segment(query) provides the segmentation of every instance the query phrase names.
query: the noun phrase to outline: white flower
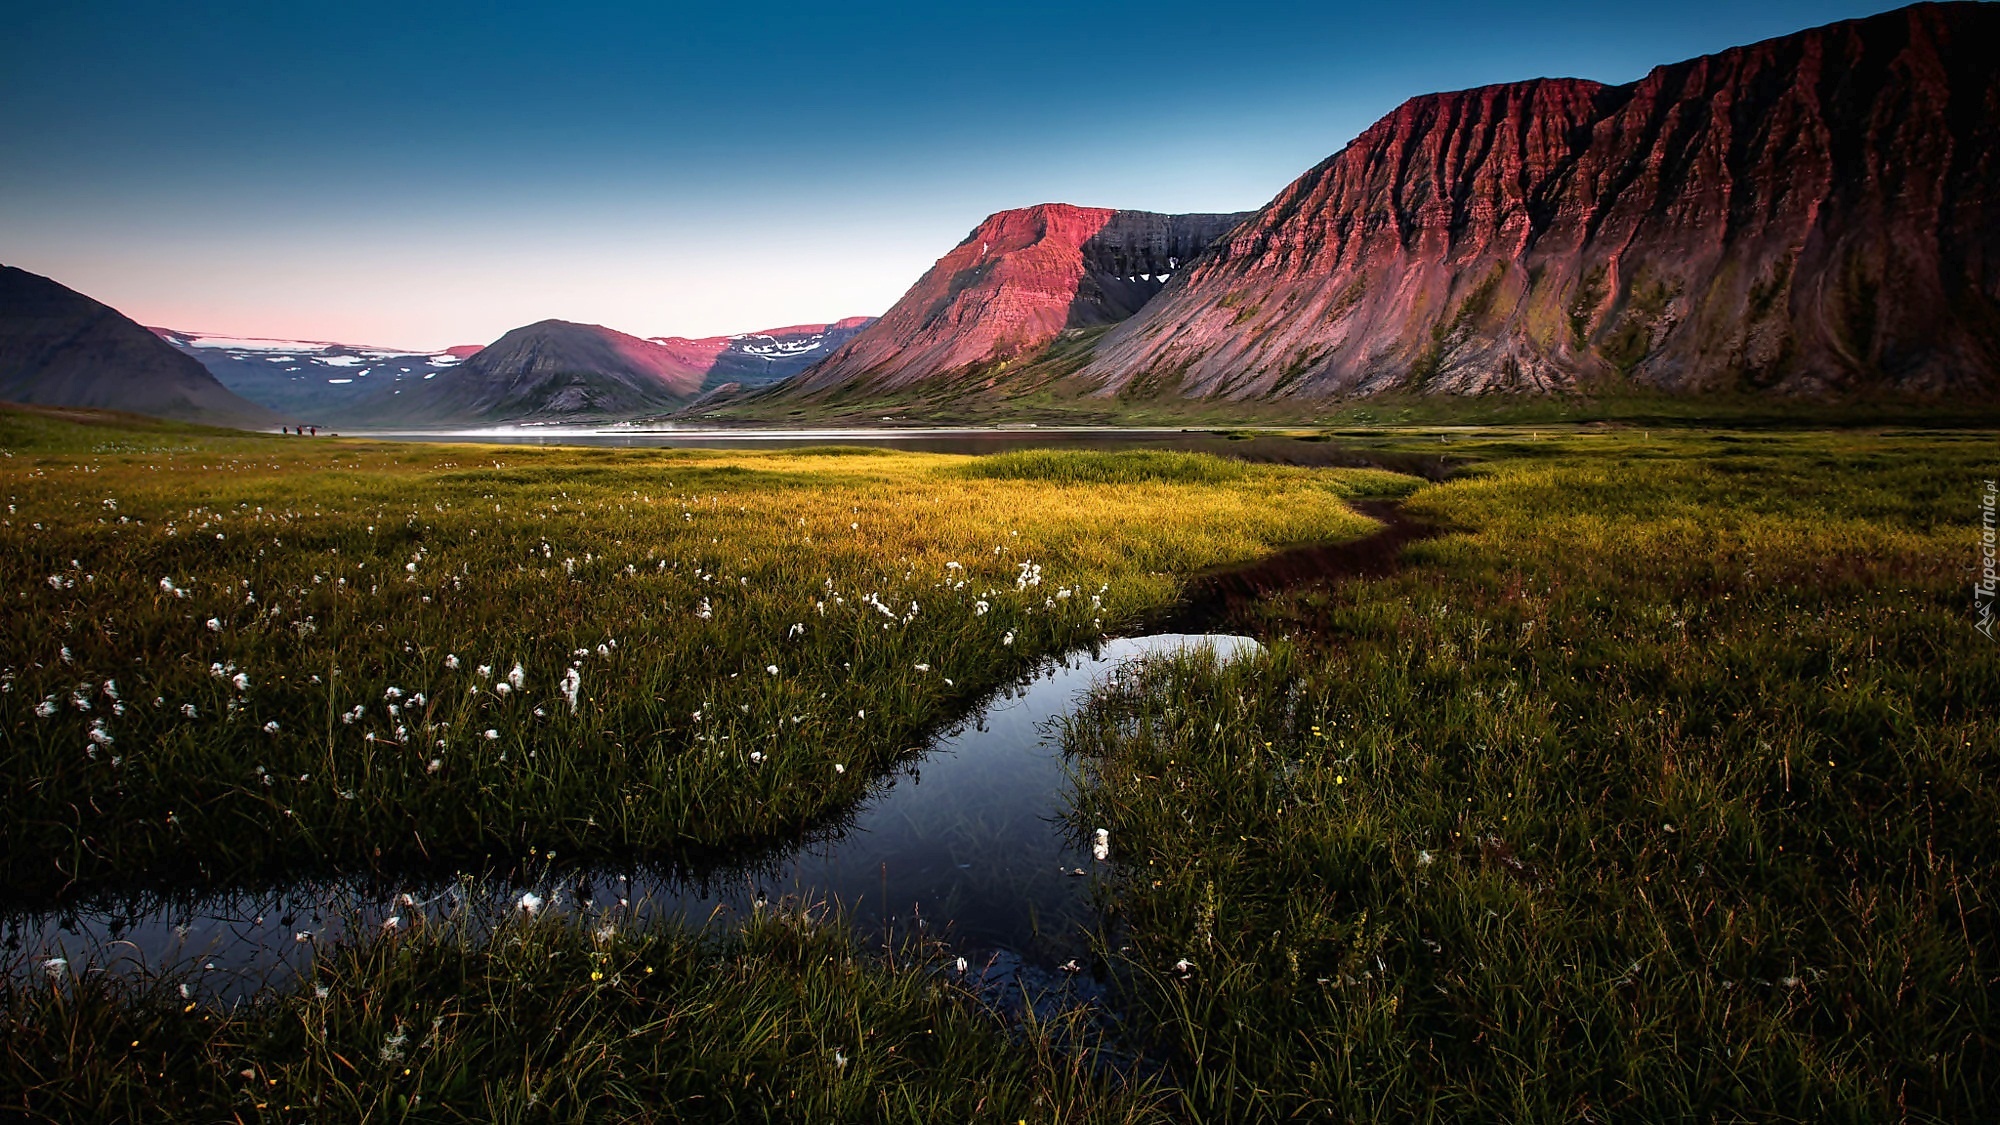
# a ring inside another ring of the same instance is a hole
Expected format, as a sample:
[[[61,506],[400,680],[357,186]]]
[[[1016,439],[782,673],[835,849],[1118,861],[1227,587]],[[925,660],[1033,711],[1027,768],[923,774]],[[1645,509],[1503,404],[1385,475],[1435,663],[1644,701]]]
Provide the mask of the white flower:
[[[795,638],[804,634],[805,628],[802,623],[796,623],[791,626],[787,632],[787,639]]]
[[[846,771],[846,766],[842,763],[836,763],[834,767],[836,774],[844,774]]]
[[[577,711],[577,698],[580,687],[580,670],[573,665],[566,672],[560,684],[560,690],[573,713]]]
[[[273,720],[264,724],[263,729],[267,734],[273,734],[278,733],[280,726],[277,721]]]
[[[212,617],[206,621],[207,629],[213,632],[218,632],[222,629],[222,624],[219,619]]]
[[[427,774],[435,774],[441,770],[443,764],[441,759],[433,758],[428,763],[426,769]]]
[[[231,681],[236,690],[240,692],[246,691],[250,685],[249,679],[245,673],[238,672],[232,677]]]
[[[1434,855],[1428,850],[1420,850],[1417,856],[1417,863],[1422,866],[1426,866],[1431,865],[1434,861]]]
[[[967,972],[969,968],[969,962],[964,956],[958,956],[955,962],[955,969],[959,974],[963,974]]]
[[[479,665],[476,670],[477,675],[484,679],[490,679],[492,674],[492,667],[489,665]]]
[[[60,981],[67,973],[70,964],[66,958],[58,957],[51,957],[41,962],[41,968],[47,977],[52,981]]]
[[[97,720],[88,733],[89,741],[98,746],[108,746],[113,744],[114,738],[105,727],[102,720]]]
[[[1100,861],[1107,861],[1110,856],[1110,835],[1107,829],[1100,828],[1095,830],[1092,852],[1094,859]]]
[[[396,700],[401,698],[404,694],[400,688],[395,686],[389,686],[384,693],[385,700]]]
[[[988,602],[982,599],[975,602],[975,616],[983,616],[990,610],[990,606]]]
[[[54,716],[58,710],[57,704],[52,700],[45,700],[35,708],[35,714],[39,717],[46,719]]]
[[[918,663],[913,665],[913,667],[916,671],[926,673],[931,670],[931,666],[927,663]]]
[[[192,702],[181,705],[180,712],[185,718],[192,719],[197,718],[197,712],[196,707]]]
[[[394,930],[401,926],[402,920],[400,915],[392,915],[382,923],[383,930]]]
[[[314,935],[309,931],[301,931],[294,934],[294,939],[296,944],[306,944],[314,941]]]
[[[844,1068],[848,1062],[848,1058],[840,1049],[836,1048],[833,1052],[833,1060],[837,1068]]]
[[[762,764],[765,760],[764,753],[752,751],[749,756],[749,760],[754,764]]]
[[[774,676],[779,674],[779,668],[774,664],[772,665],[767,665],[766,669],[767,673]]]
[[[489,741],[495,741],[499,739],[500,735],[497,729],[488,728],[484,733],[484,738]]]
[[[532,916],[540,911],[544,903],[544,898],[529,891],[523,894],[517,902],[517,908],[524,913]]]
[[[1015,639],[1015,633],[1010,630],[1003,637],[1003,645],[1012,646]]]
[[[1183,974],[1187,974],[1194,967],[1194,963],[1184,957],[1176,962],[1173,968],[1177,971]]]
[[[454,654],[447,654],[444,664],[447,670],[457,670],[460,666],[459,658]]]
[[[525,686],[525,671],[522,665],[518,662],[507,675],[507,681],[514,689],[519,690]]]

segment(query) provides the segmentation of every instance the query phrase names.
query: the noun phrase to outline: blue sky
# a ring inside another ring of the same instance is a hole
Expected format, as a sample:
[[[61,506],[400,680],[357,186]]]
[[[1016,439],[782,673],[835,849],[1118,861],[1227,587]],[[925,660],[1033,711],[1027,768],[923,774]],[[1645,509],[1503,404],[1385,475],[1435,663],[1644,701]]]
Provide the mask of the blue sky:
[[[1657,5],[1444,3],[851,5],[105,3],[21,5],[0,41],[0,261],[53,276],[148,323],[205,331],[425,347],[486,341],[519,324],[554,315],[647,335],[706,335],[883,311],[926,267],[990,211],[1050,200],[1167,211],[1253,209],[1409,95],[1552,74],[1629,82],[1655,65],[1896,5],[1813,0]]]

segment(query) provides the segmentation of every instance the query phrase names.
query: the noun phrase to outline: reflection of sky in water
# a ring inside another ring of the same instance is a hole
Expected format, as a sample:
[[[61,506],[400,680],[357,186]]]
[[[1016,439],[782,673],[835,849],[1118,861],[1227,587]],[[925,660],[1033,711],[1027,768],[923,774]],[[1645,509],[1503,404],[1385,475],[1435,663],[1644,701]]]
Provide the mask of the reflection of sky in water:
[[[634,921],[664,917],[728,919],[764,903],[838,901],[864,937],[942,936],[970,957],[1003,966],[1047,969],[1088,952],[1090,847],[1064,824],[1069,782],[1057,721],[1073,711],[1089,688],[1138,658],[1208,644],[1226,659],[1257,648],[1249,638],[1165,636],[1108,640],[1097,653],[1075,652],[997,695],[900,770],[837,832],[745,867],[713,871],[703,880],[635,868],[555,869],[531,880],[472,875],[384,888],[374,879],[314,881],[273,889],[192,896],[103,897],[60,911],[15,915],[0,923],[0,944],[31,971],[48,957],[66,957],[75,969],[197,968],[210,994],[235,998],[287,979],[307,963],[315,946],[339,939],[355,919],[371,931],[392,918],[438,917],[466,906],[487,919],[513,911],[524,892],[539,894],[549,909]]]

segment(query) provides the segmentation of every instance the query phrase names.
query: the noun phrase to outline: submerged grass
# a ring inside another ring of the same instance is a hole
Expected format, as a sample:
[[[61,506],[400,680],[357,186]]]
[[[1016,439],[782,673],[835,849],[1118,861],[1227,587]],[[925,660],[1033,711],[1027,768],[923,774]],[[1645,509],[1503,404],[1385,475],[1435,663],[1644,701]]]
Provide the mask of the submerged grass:
[[[1089,641],[1173,597],[1177,575],[1256,555],[1281,542],[1361,534],[1369,525],[1342,502],[1394,475],[1261,467],[1222,481],[1120,487],[966,478],[965,459],[922,454],[847,455],[404,446],[115,430],[0,414],[0,592],[0,802],[0,883],[19,897],[145,877],[227,879],[302,868],[458,863],[551,848],[571,858],[729,844],[790,833],[851,804],[880,771],[965,704],[1049,653]]]
[[[1399,575],[1279,598],[1256,611],[1264,630],[1296,638],[1259,664],[1158,666],[1105,695],[1070,733],[1097,780],[1080,795],[1079,823],[1110,830],[1121,870],[1105,891],[1140,1017],[1181,1083],[1190,1120],[1371,1119],[1962,1121],[1994,1117],[2000,798],[2000,649],[1975,630],[1968,604],[1982,480],[1993,476],[1993,441],[1944,437],[1683,435],[1664,441],[1633,434],[1466,448],[1484,466],[1409,500],[1407,509],[1456,532],[1412,547]]]
[[[0,1113],[40,1120],[363,1121],[679,1121],[1116,1122],[1157,1119],[1160,1096],[1147,1080],[1128,1082],[1081,1050],[1093,1033],[1075,1016],[1010,1023],[983,1007],[936,955],[895,964],[857,952],[848,930],[794,914],[765,914],[727,938],[668,928],[629,930],[548,916],[514,921],[491,935],[457,917],[324,954],[299,989],[233,1010],[185,1000],[179,979],[17,978],[0,986],[8,1033],[0,1042]]]

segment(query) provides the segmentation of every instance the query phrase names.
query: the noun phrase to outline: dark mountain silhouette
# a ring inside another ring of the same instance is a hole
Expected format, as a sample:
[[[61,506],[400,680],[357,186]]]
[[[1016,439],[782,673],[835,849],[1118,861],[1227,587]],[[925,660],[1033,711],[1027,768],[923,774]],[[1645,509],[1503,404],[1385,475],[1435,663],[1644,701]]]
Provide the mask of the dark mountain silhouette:
[[[198,363],[114,309],[52,280],[14,267],[0,266],[0,399],[32,404],[113,409],[171,419],[247,428],[275,428],[285,420],[279,414],[233,394]]]

